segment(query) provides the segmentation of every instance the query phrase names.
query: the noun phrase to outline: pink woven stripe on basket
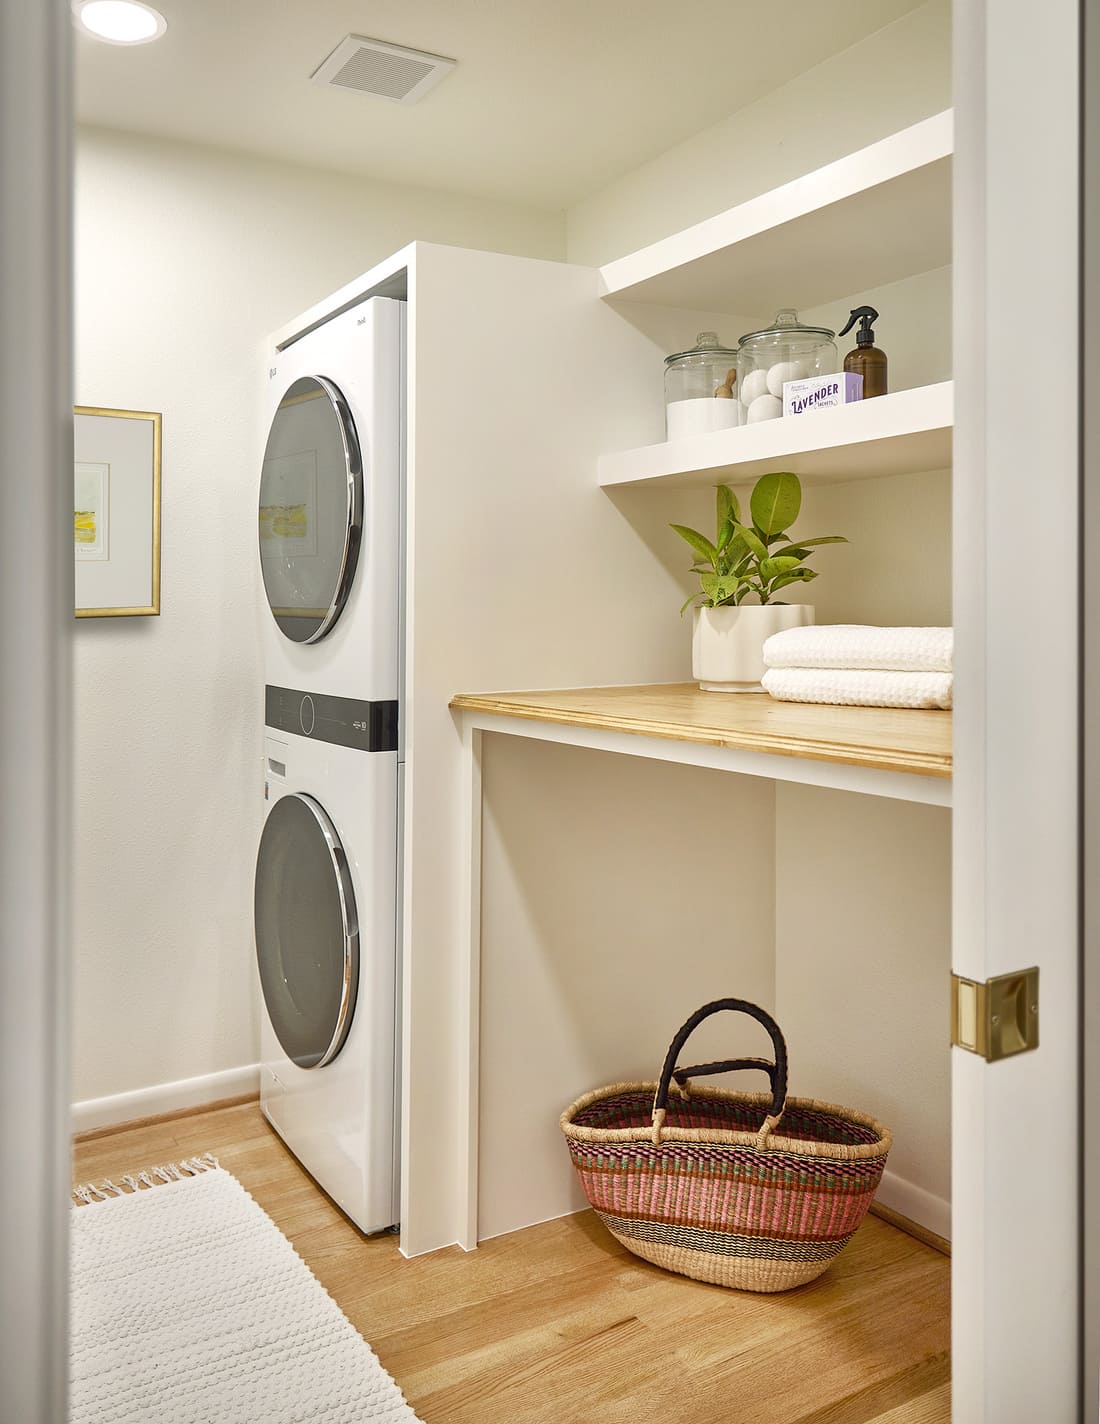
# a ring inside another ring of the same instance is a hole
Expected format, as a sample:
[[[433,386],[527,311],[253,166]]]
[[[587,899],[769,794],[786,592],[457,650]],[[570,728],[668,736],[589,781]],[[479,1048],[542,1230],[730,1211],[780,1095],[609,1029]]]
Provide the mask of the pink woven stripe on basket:
[[[701,1177],[684,1173],[591,1171],[579,1167],[579,1176],[588,1199],[597,1210],[620,1216],[687,1225],[710,1230],[781,1236],[787,1238],[823,1237],[834,1238],[850,1235],[861,1223],[878,1182],[879,1172],[872,1173],[859,1187],[844,1191],[824,1190],[805,1182],[788,1182],[761,1177]]]

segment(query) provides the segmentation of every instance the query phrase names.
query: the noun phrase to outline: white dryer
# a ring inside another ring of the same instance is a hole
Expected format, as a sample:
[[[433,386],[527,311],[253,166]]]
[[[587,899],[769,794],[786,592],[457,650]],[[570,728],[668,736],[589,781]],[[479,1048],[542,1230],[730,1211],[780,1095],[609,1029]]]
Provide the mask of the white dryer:
[[[267,432],[259,497],[259,546],[264,587],[271,615],[263,621],[266,683],[373,700],[397,698],[400,659],[401,499],[405,303],[377,297],[335,317],[278,353],[268,373]]]
[[[279,354],[271,371],[270,427],[259,490],[259,535],[263,580],[271,615],[265,631],[265,815],[255,878],[256,951],[261,991],[261,1106],[268,1120],[318,1183],[364,1232],[376,1231],[397,1223],[398,890],[401,774],[398,745],[401,609],[401,468],[403,303],[376,298],[335,318]]]

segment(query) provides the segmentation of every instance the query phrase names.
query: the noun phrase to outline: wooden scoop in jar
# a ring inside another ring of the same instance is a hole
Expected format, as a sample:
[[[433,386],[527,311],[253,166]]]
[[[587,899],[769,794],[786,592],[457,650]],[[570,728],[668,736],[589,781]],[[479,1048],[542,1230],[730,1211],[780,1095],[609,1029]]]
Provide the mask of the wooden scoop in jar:
[[[725,381],[717,386],[714,393],[715,398],[729,399],[733,399],[733,388],[736,382],[737,377],[736,368],[729,368]]]

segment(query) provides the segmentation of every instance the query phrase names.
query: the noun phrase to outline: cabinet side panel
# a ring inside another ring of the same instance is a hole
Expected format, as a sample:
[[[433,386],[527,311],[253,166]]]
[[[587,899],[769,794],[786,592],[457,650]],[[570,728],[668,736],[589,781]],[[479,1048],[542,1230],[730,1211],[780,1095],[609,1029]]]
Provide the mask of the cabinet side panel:
[[[596,461],[600,451],[624,446],[660,403],[663,349],[598,298],[597,274],[591,269],[418,244],[410,289],[410,345],[408,533],[405,1002],[406,1110],[404,1249],[413,1254],[452,1242],[464,1235],[466,1071],[469,1049],[460,1001],[468,976],[468,887],[462,884],[470,824],[465,812],[461,733],[447,703],[456,692],[683,680],[690,675],[690,623],[678,617],[687,560],[666,523],[705,517],[713,505],[664,496],[634,505],[613,501],[597,486]]]

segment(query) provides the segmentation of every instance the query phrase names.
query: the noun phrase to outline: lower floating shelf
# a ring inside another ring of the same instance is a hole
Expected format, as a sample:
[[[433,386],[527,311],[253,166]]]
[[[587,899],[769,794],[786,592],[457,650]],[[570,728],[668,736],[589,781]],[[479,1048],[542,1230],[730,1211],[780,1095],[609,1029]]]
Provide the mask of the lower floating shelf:
[[[763,694],[728,694],[701,692],[694,683],[544,691],[457,695],[450,704],[469,728],[556,741],[579,746],[940,805],[950,805],[952,764],[950,712],[842,707],[778,702]]]

